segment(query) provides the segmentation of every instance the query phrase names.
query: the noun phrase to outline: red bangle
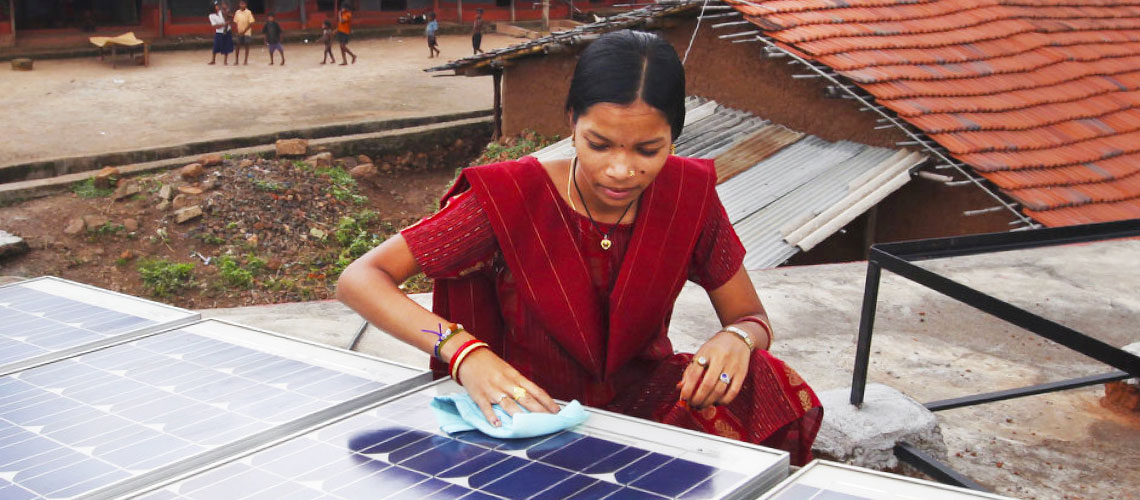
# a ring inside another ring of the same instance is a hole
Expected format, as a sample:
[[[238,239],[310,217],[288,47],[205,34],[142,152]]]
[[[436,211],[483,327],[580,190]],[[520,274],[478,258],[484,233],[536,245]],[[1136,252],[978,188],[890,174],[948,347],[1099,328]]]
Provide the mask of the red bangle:
[[[745,316],[738,319],[736,323],[743,322],[751,322],[760,325],[763,329],[767,337],[767,345],[763,349],[767,350],[771,345],[774,338],[771,326],[767,322],[760,318],[755,316]]]
[[[458,371],[463,361],[469,353],[479,348],[488,347],[487,343],[475,339],[471,339],[462,345],[454,354],[449,364],[449,372],[456,383],[462,385],[459,376]]]

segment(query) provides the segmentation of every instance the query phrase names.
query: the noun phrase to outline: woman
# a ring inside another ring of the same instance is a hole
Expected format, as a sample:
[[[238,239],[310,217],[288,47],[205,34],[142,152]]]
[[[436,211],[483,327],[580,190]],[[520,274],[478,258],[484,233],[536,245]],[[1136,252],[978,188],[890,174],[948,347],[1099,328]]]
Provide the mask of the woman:
[[[338,297],[374,324],[426,352],[437,354],[431,363],[439,376],[449,373],[462,383],[493,425],[498,425],[491,406],[498,403],[507,413],[557,411],[552,396],[618,412],[789,450],[794,463],[806,463],[822,414],[818,399],[797,374],[767,353],[772,336],[763,307],[742,265],[744,251],[717,197],[712,162],[669,155],[684,123],[684,71],[672,47],[655,35],[625,30],[601,36],[580,55],[566,103],[576,158],[542,163],[533,158],[466,169],[448,194],[442,211],[394,236],[346,268],[339,281]],[[693,354],[674,354],[666,333],[674,302],[687,278],[705,287],[723,325]],[[396,286],[421,270],[435,280],[433,313],[421,308]]]

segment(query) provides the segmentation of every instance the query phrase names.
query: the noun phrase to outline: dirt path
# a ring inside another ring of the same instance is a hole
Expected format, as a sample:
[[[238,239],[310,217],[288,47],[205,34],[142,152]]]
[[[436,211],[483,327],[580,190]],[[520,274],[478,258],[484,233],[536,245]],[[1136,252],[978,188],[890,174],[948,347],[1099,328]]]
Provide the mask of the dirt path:
[[[252,49],[248,66],[209,65],[210,52],[203,50],[153,53],[149,68],[124,64],[112,70],[110,62],[87,59],[37,61],[34,72],[0,71],[0,109],[4,109],[0,127],[0,165],[45,159],[136,149],[326,124],[488,109],[493,104],[490,78],[436,77],[421,70],[470,53],[470,38],[461,34],[439,37],[444,59],[427,59],[426,43],[422,37],[355,40],[350,46],[360,57],[354,66],[319,65],[323,47],[315,43],[286,45],[287,66],[268,66],[268,57],[263,45]],[[491,34],[484,38],[485,49],[517,44],[517,39]]]

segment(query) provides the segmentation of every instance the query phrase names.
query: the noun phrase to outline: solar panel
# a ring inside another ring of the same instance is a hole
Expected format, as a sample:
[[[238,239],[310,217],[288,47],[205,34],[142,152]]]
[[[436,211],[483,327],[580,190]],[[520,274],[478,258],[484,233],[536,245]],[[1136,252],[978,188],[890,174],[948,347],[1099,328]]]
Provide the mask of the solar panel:
[[[86,494],[129,491],[277,439],[285,435],[376,402],[429,381],[431,374],[347,351],[321,346],[219,321],[210,320],[132,340],[0,377],[0,499],[63,498]]]
[[[988,499],[993,500],[1013,500],[1012,498],[958,487],[831,462],[815,460],[764,495],[761,500],[913,500],[917,499],[966,500]]]
[[[20,282],[0,287],[0,374],[4,374],[113,342],[127,336],[149,333],[189,323],[200,318],[197,313],[56,278],[44,277]]]
[[[517,499],[687,499],[752,498],[788,475],[787,453],[592,409],[590,419],[580,427],[550,436],[517,440],[498,440],[474,431],[449,436],[440,432],[429,404],[433,396],[463,390],[448,379],[241,457],[194,473],[139,496],[145,500],[178,499],[372,499],[461,498],[471,500],[498,498]]]

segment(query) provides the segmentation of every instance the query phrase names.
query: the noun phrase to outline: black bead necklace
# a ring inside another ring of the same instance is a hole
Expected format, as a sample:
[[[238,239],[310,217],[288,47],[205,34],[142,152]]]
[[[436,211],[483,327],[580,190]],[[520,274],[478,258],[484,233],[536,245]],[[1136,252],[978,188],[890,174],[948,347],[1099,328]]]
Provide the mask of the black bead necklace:
[[[600,245],[603,250],[607,250],[612,247],[612,242],[609,237],[609,232],[603,232],[600,227],[595,221],[578,185],[576,175],[576,160],[572,164],[572,170],[571,175],[573,184],[577,192],[580,199],[582,200],[583,206],[591,223],[598,233],[602,234],[602,238]],[[637,198],[628,204],[617,221],[614,225],[614,228],[621,223],[628,211],[637,200]]]

